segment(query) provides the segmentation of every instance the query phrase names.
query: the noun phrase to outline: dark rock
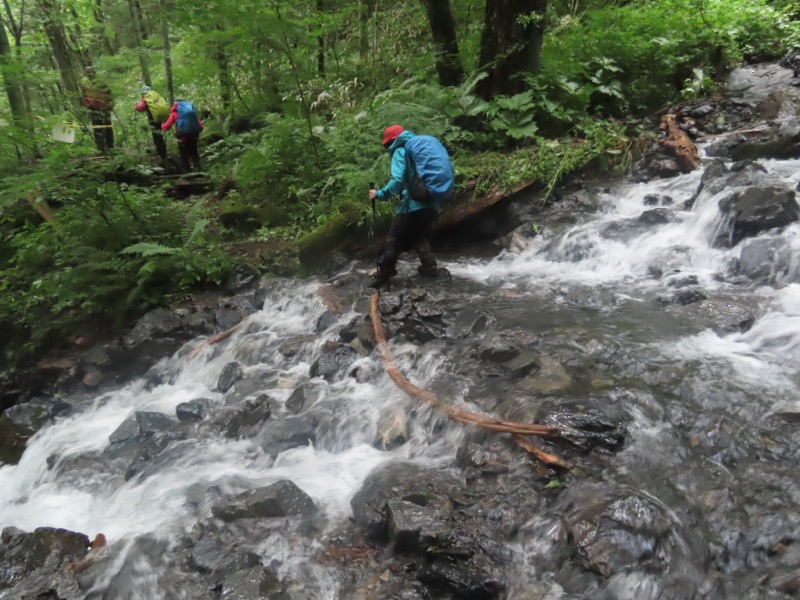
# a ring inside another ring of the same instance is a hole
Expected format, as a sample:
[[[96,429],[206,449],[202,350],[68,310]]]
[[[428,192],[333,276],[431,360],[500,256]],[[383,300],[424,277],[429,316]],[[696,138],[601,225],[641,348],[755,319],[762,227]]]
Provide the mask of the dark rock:
[[[208,407],[211,402],[209,399],[202,398],[180,403],[176,407],[176,416],[180,422],[197,422],[201,421],[205,418]]]
[[[459,313],[449,330],[449,336],[456,338],[464,338],[479,334],[486,330],[490,322],[489,317],[483,312],[471,309],[465,309]]]
[[[319,423],[317,417],[311,413],[306,413],[299,415],[272,422],[262,429],[260,444],[264,451],[273,456],[292,448],[305,446],[316,441],[316,430]]]
[[[523,350],[519,355],[503,364],[503,367],[508,370],[511,376],[515,378],[525,377],[536,371],[540,370],[541,366],[541,358],[539,354],[531,351]]]
[[[316,335],[307,334],[309,335],[296,336],[288,339],[280,344],[278,347],[280,353],[287,358],[293,358],[301,352],[304,346],[313,342],[318,339]]]
[[[460,562],[456,563],[443,560],[437,560],[421,568],[417,576],[420,581],[426,585],[453,595],[458,598],[464,598],[472,600],[493,600],[500,597],[504,590],[504,585],[497,579],[468,562]]]
[[[133,416],[127,419],[108,437],[111,444],[119,444],[132,439],[144,440],[156,432],[168,430],[174,428],[177,423],[162,413],[147,411],[136,411]]]
[[[86,535],[56,528],[40,527],[29,533],[13,529],[4,529],[2,536],[4,544],[0,547],[0,590],[13,587],[33,571],[46,568],[55,572],[68,562],[84,557],[89,547],[89,539]]]
[[[291,596],[284,585],[273,572],[260,566],[237,571],[225,576],[220,587],[219,600],[253,600],[257,599],[274,600],[291,600]]]
[[[396,333],[403,336],[410,341],[420,344],[424,344],[438,339],[443,336],[442,328],[430,322],[418,318],[412,317],[404,319],[402,323],[397,329]]]
[[[487,459],[486,453],[481,445],[469,442],[466,442],[458,447],[456,458],[459,463],[464,466],[470,466],[477,467],[483,465]]]
[[[625,423],[627,417],[620,407],[592,399],[585,401],[573,401],[561,402],[550,400],[543,401],[536,410],[534,422],[558,427],[563,435],[555,443],[567,442],[587,453],[595,447],[608,451],[616,451],[621,449],[627,433]]]
[[[204,331],[211,331],[211,324],[206,320],[200,319],[194,326],[190,325],[186,319],[173,311],[159,309],[146,314],[140,318],[130,333],[125,336],[123,340],[124,348],[134,356],[136,360],[151,364],[162,357],[170,354],[176,350],[184,343]]]
[[[673,200],[670,196],[662,194],[646,194],[643,199],[643,204],[647,206],[667,206],[673,204]]]
[[[260,276],[259,272],[254,268],[248,265],[242,263],[238,263],[232,268],[231,277],[231,281],[232,287],[235,292],[239,292],[243,290],[255,287],[259,283]]]
[[[504,338],[497,331],[486,335],[478,347],[478,354],[481,359],[497,363],[504,363],[513,359],[520,355],[521,350],[516,345]]]
[[[744,332],[750,329],[755,320],[755,315],[751,309],[736,303],[711,298],[687,307],[687,310],[694,312],[699,322],[703,323],[709,328],[720,334],[724,334],[736,332]]]
[[[334,314],[329,311],[325,311],[318,319],[315,327],[315,331],[318,335],[322,333],[332,326],[338,322],[338,317]]]
[[[382,315],[393,315],[399,311],[403,304],[403,297],[402,293],[383,293],[379,300],[379,310]]]
[[[719,202],[720,210],[727,215],[730,223],[728,233],[731,245],[735,245],[745,237],[751,237],[763,231],[787,225],[800,219],[800,208],[796,200],[794,191],[778,187],[750,187],[742,191],[733,193]]]
[[[10,407],[3,412],[3,416],[17,429],[30,433],[37,431],[48,422],[58,416],[70,414],[73,405],[57,399],[41,398],[34,398],[29,401]]]
[[[266,487],[247,491],[223,503],[213,506],[213,515],[225,521],[231,521],[243,518],[261,518],[294,516],[299,515],[308,516],[316,512],[316,507],[312,499],[292,482],[288,480],[283,480]]]
[[[732,151],[740,145],[747,142],[747,137],[741,134],[732,133],[734,134],[720,136],[705,147],[705,152],[707,156],[725,158],[731,155]]]
[[[244,315],[238,310],[224,307],[219,309],[215,312],[215,322],[222,331],[226,331],[234,327],[242,321]]]
[[[271,405],[271,400],[268,395],[262,394],[254,399],[246,399],[232,406],[225,407],[211,420],[210,427],[220,432],[228,438],[240,438],[253,434],[250,430],[270,418],[272,412]]]
[[[311,377],[321,377],[329,382],[334,381],[341,372],[347,370],[350,366],[358,357],[358,353],[351,347],[347,345],[338,345],[331,349],[325,349],[318,359],[312,364],[309,373]]]
[[[674,177],[683,173],[683,171],[677,161],[672,158],[653,160],[646,165],[646,173],[651,178],[667,178]]]
[[[441,317],[445,312],[444,307],[437,303],[433,302],[421,302],[415,305],[415,311],[420,318],[427,319],[435,319]]]
[[[224,366],[218,379],[217,385],[217,389],[222,392],[226,392],[238,381],[244,377],[244,373],[241,366],[238,362],[231,362]]]
[[[286,408],[293,414],[297,414],[302,411],[305,407],[310,406],[316,399],[316,394],[308,383],[303,383],[295,389],[285,403]]]
[[[437,541],[439,535],[445,531],[445,524],[440,521],[438,514],[419,505],[408,501],[400,500],[386,503],[386,512],[388,523],[388,533],[390,542],[394,544],[395,550],[399,552],[421,553]]]

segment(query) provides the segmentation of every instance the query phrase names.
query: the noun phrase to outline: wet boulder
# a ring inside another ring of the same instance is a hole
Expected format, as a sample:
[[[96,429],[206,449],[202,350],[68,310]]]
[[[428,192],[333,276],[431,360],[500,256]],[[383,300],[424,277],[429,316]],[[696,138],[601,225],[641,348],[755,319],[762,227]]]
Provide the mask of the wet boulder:
[[[643,204],[646,206],[668,206],[674,203],[672,197],[665,194],[658,194],[654,193],[652,194],[648,194],[643,197]]]
[[[738,333],[748,331],[755,321],[755,314],[751,309],[740,304],[722,299],[710,298],[687,307],[687,311],[695,314],[697,322],[721,335],[732,333]]]
[[[493,600],[501,597],[506,587],[499,578],[471,561],[455,561],[438,559],[424,566],[417,575],[419,581],[441,593],[451,594],[456,598],[467,598],[477,600]]]
[[[220,392],[226,392],[238,381],[244,377],[244,373],[239,362],[232,362],[226,364],[223,368],[218,379],[217,388]]]
[[[468,338],[481,333],[486,330],[493,320],[489,315],[482,311],[467,308],[459,312],[452,324],[448,328],[448,336],[455,338]]]
[[[157,432],[170,430],[178,424],[165,414],[151,411],[136,411],[133,416],[127,419],[109,436],[109,440],[112,445],[119,444],[133,440],[144,441]]]
[[[316,335],[308,334],[290,337],[278,346],[278,350],[285,358],[293,358],[299,355],[303,350],[305,346],[319,339]]]
[[[231,521],[244,518],[262,518],[296,516],[309,516],[317,510],[312,498],[289,480],[282,480],[272,485],[244,492],[228,500],[215,505],[212,509],[213,515],[225,521]]]
[[[396,333],[417,344],[424,344],[444,337],[444,330],[441,326],[424,319],[415,317],[411,317],[403,320],[399,327],[397,328]]]
[[[774,282],[789,271],[792,255],[791,249],[784,238],[769,238],[759,237],[754,239],[749,239],[742,242],[742,248],[738,261],[736,271],[755,281]]]
[[[317,429],[319,425],[319,418],[312,413],[304,413],[300,415],[288,417],[273,421],[264,426],[260,433],[260,445],[267,454],[275,456],[288,449],[305,446],[315,442],[317,438]]]
[[[782,227],[800,219],[800,207],[795,198],[795,191],[773,186],[749,187],[742,191],[735,192],[719,201],[720,210],[727,216],[728,228],[723,233],[728,240],[729,245],[733,246],[746,237],[752,237],[763,231],[778,227]]]
[[[535,411],[534,422],[559,428],[563,434],[556,442],[560,444],[566,442],[570,445],[584,452],[588,452],[596,448],[606,451],[616,451],[621,449],[624,443],[627,431],[626,424],[627,416],[618,405],[608,403],[598,399],[587,398],[583,401],[568,401],[564,402],[553,399],[548,399],[542,402]]]
[[[390,502],[406,501],[419,506],[429,507],[429,513],[450,507],[449,491],[462,485],[461,481],[450,473],[439,470],[431,470],[409,463],[390,463],[376,469],[366,478],[361,488],[353,497],[350,502],[355,523],[368,538],[378,541],[388,541],[390,522],[388,507]]]
[[[384,407],[379,414],[376,438],[373,445],[380,450],[387,451],[395,449],[405,443],[409,438],[407,413],[404,408],[397,404],[391,404]]]
[[[31,433],[37,431],[48,422],[56,417],[69,414],[72,409],[72,404],[53,398],[34,398],[27,402],[15,405],[3,411],[3,417],[9,420],[14,427]]]
[[[295,388],[290,396],[286,401],[285,405],[288,411],[293,414],[298,414],[305,408],[309,408],[317,398],[317,394],[312,386],[308,383],[304,383]]]
[[[329,382],[333,381],[344,372],[346,372],[352,364],[359,356],[356,350],[347,345],[334,343],[326,346],[320,356],[311,366],[309,373],[310,377],[321,377]]]
[[[84,557],[88,551],[90,540],[86,535],[66,530],[47,527],[40,527],[31,532],[25,532],[12,528],[5,528],[2,533],[2,545],[0,545],[0,590],[14,587],[23,579],[37,569],[46,569],[54,573],[71,561]]]
[[[211,419],[209,426],[214,430],[218,431],[228,438],[235,438],[248,437],[258,425],[269,419],[272,413],[271,398],[264,393],[253,399],[246,399],[234,405],[225,407]]]
[[[179,403],[176,407],[176,417],[181,422],[198,422],[204,420],[212,403],[211,399],[203,398],[199,398],[186,402]]]
[[[264,598],[271,600],[291,600],[291,596],[284,585],[272,571],[262,566],[256,566],[240,570],[225,576],[220,585],[219,600],[248,600]]]
[[[150,365],[159,359],[176,351],[182,344],[203,333],[208,333],[213,330],[212,315],[201,312],[191,314],[184,310],[174,310],[158,309],[146,314],[137,321],[134,327],[123,339],[123,346],[127,353],[127,362],[139,365]]]
[[[683,525],[669,509],[655,498],[627,487],[583,482],[571,486],[561,495],[552,508],[552,512],[560,514],[571,533],[571,541],[579,559],[585,568],[606,577],[628,572],[677,573],[690,573],[704,570],[708,557],[704,544],[697,534]]]
[[[442,520],[440,514],[424,505],[406,500],[388,501],[385,507],[387,519],[389,541],[397,552],[423,553],[440,538],[447,530],[446,522]],[[420,496],[420,500],[424,501],[424,497]]]
[[[497,332],[493,332],[486,335],[478,346],[478,356],[483,360],[500,364],[511,360],[520,355],[520,348]]]

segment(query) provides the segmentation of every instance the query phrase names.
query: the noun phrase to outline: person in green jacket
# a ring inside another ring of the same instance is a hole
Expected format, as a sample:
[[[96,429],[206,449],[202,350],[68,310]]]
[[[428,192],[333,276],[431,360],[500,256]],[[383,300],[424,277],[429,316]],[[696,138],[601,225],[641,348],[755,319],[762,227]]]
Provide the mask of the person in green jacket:
[[[161,129],[161,125],[169,118],[170,112],[170,107],[166,100],[159,94],[146,85],[140,89],[140,101],[134,105],[134,110],[138,112],[144,112],[147,114],[149,123],[151,128],[151,134],[158,156],[163,160],[167,160],[167,144]]]
[[[400,254],[405,250],[415,248],[421,263],[417,271],[424,276],[436,277],[437,273],[437,262],[432,252],[429,238],[432,226],[443,204],[453,193],[453,172],[449,157],[437,140],[439,157],[437,178],[444,183],[440,192],[426,193],[424,199],[415,198],[412,191],[416,173],[413,161],[408,159],[405,146],[412,138],[431,140],[431,136],[418,136],[399,125],[394,125],[384,129],[382,143],[391,158],[391,178],[383,188],[369,190],[369,199],[387,200],[396,196],[400,197],[386,242],[384,251],[378,263],[378,269],[370,286],[380,288],[396,274],[396,264]]]

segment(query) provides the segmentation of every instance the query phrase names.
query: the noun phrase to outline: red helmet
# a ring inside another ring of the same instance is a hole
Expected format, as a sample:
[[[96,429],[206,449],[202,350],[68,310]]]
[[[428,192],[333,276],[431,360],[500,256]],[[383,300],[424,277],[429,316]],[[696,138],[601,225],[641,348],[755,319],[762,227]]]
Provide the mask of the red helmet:
[[[404,132],[404,128],[399,125],[393,125],[386,128],[383,133],[383,138],[382,145],[387,146],[396,140],[399,135]]]

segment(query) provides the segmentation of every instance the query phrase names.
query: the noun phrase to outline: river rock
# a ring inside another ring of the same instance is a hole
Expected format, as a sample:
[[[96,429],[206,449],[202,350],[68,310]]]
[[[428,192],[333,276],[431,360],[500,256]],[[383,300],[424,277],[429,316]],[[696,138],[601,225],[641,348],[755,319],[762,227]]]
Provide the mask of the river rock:
[[[285,357],[289,359],[293,358],[299,355],[306,345],[316,341],[319,338],[315,335],[307,334],[306,335],[294,336],[281,343],[278,347],[279,352]]]
[[[379,414],[377,432],[376,438],[373,445],[377,448],[384,451],[390,451],[402,445],[407,441],[409,436],[408,429],[408,420],[405,408],[398,404],[394,403],[384,407]]]
[[[534,422],[557,427],[561,430],[562,434],[557,443],[567,442],[586,453],[597,447],[606,451],[616,451],[621,449],[627,433],[626,424],[627,416],[619,405],[606,403],[599,399],[588,398],[582,401],[560,401],[552,399],[546,399],[536,408]]]
[[[229,438],[237,438],[248,437],[253,434],[258,425],[269,419],[272,413],[271,398],[264,393],[253,399],[246,399],[232,406],[227,406],[222,409],[211,420],[209,426]]]
[[[793,190],[772,186],[750,187],[742,191],[733,193],[719,201],[720,210],[728,216],[729,226],[726,235],[731,246],[735,245],[745,237],[752,237],[763,231],[787,225],[800,219],[800,207],[795,198],[796,194]]]
[[[212,510],[213,514],[224,521],[231,521],[244,518],[262,518],[296,516],[309,516],[317,510],[312,498],[289,480],[282,480],[274,484],[261,488],[244,492],[225,502],[215,505]]]
[[[738,260],[737,271],[753,280],[773,283],[788,272],[791,263],[792,253],[791,249],[783,238],[769,238],[760,237],[753,239],[748,239],[742,242],[742,248]]]
[[[500,364],[511,360],[519,356],[521,351],[516,345],[505,338],[499,332],[492,332],[485,336],[478,347],[478,356],[483,360]]]
[[[309,373],[310,377],[321,377],[327,381],[332,382],[343,372],[347,370],[358,357],[358,353],[350,346],[342,344],[338,344],[331,348],[329,347],[324,348],[323,352],[320,356],[311,366]]]
[[[274,573],[268,569],[260,566],[256,566],[238,571],[225,576],[220,586],[219,600],[250,600],[257,599],[280,600],[292,600],[291,596],[285,587]]]
[[[306,446],[316,441],[319,422],[318,417],[312,413],[304,413],[299,415],[288,417],[270,422],[267,426],[263,427],[260,436],[260,445],[266,453],[275,456],[286,450],[297,447]]]
[[[446,529],[446,525],[435,511],[429,510],[424,506],[403,500],[387,502],[385,509],[388,523],[388,533],[390,542],[398,552],[421,553],[437,542],[438,538]]]
[[[456,563],[446,560],[437,560],[421,568],[417,578],[426,585],[448,594],[452,594],[457,598],[467,598],[479,600],[492,600],[500,597],[505,588],[501,581],[475,565],[465,562]]]
[[[177,423],[162,413],[150,411],[136,411],[133,416],[126,419],[109,437],[110,444],[119,444],[134,439],[144,440],[157,432],[172,429]]]
[[[212,402],[209,398],[199,398],[187,402],[179,403],[176,407],[176,416],[180,422],[198,422],[204,420],[207,413],[208,409]]]
[[[4,529],[2,535],[3,542],[0,546],[0,590],[13,587],[29,574],[38,569],[47,569],[53,573],[71,561],[82,558],[88,550],[90,541],[86,535],[62,529],[41,527],[30,533],[10,528]]]
[[[222,370],[218,379],[217,386],[217,390],[224,393],[228,391],[235,383],[244,377],[244,373],[241,366],[238,362],[230,362],[225,365]]]
[[[3,416],[15,427],[21,431],[32,433],[37,431],[48,422],[56,417],[69,414],[72,410],[72,404],[53,398],[34,398],[27,402],[15,405],[2,412]]]
[[[312,386],[308,383],[304,383],[295,388],[290,396],[286,401],[285,406],[290,413],[297,414],[310,405],[316,400],[317,395]]]
[[[455,338],[465,338],[480,334],[487,329],[492,320],[487,314],[481,311],[468,308],[460,312],[452,324],[448,329],[448,336]]]

